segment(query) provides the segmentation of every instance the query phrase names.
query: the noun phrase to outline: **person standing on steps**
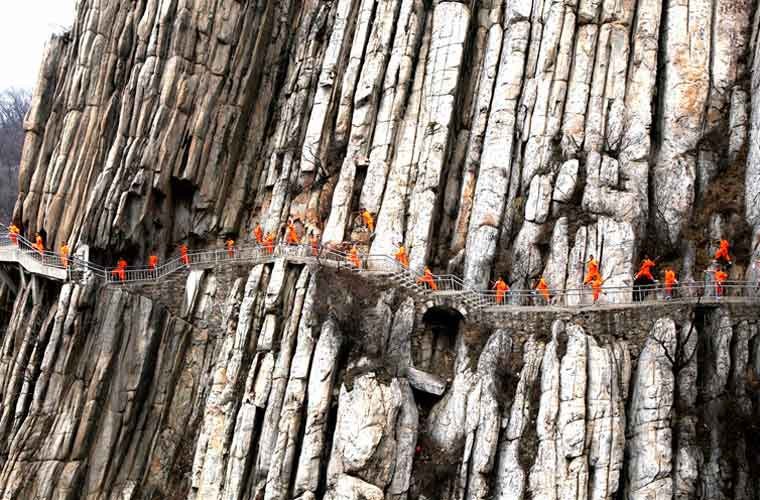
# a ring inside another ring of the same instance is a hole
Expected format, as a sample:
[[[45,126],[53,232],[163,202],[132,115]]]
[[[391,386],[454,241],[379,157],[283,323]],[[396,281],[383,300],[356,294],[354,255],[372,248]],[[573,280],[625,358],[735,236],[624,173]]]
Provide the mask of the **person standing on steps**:
[[[361,261],[359,257],[357,248],[354,244],[350,250],[347,259],[355,268],[360,269],[361,267]]]
[[[289,245],[297,245],[300,243],[300,239],[298,235],[297,230],[291,218],[287,224],[286,236],[286,240]]]
[[[361,216],[364,224],[368,229],[371,234],[374,233],[375,224],[374,223],[374,219],[371,213],[364,208],[361,208]]]
[[[150,271],[155,272],[157,269],[158,264],[159,260],[157,255],[153,254],[149,256],[148,260],[148,264]]]
[[[597,273],[592,282],[590,283],[592,288],[593,294],[593,303],[596,304],[601,294],[604,281],[602,278],[601,274]]]
[[[676,274],[671,268],[667,268],[664,275],[665,289],[665,300],[671,300],[673,295],[673,290],[674,286],[678,284],[678,280],[676,278]]]
[[[59,250],[61,263],[64,269],[68,269],[70,249],[68,245],[64,241],[60,246]]]
[[[592,283],[596,278],[600,276],[599,268],[599,264],[592,254],[587,264],[587,273],[584,279],[583,285],[588,285]]]
[[[542,296],[544,300],[546,305],[549,305],[551,298],[550,294],[549,287],[544,277],[540,277],[536,286],[536,291]]]
[[[423,275],[417,279],[417,282],[427,285],[432,291],[436,291],[438,288],[434,276],[429,268],[425,266]]]
[[[18,238],[20,233],[20,229],[14,224],[12,222],[9,228],[9,238],[12,244],[18,246]]]
[[[274,251],[276,236],[274,232],[269,232],[265,238],[264,237],[263,245],[266,251],[271,255],[275,252]]]
[[[719,247],[714,256],[714,260],[725,265],[732,265],[732,261],[729,253],[730,247],[729,240],[721,239],[719,243]]]
[[[409,265],[408,257],[404,245],[399,245],[398,249],[394,255],[395,260],[400,263],[400,264],[404,269],[408,269]]]
[[[231,238],[230,238],[226,240],[225,244],[227,251],[228,257],[230,258],[234,258],[235,256],[235,241]]]
[[[43,254],[45,250],[45,248],[42,237],[39,233],[37,233],[35,242],[34,247],[41,257]]]
[[[493,288],[495,289],[496,293],[496,303],[500,305],[503,303],[505,295],[510,291],[509,287],[504,280],[500,277],[495,283]]]
[[[190,265],[190,259],[188,253],[188,248],[187,244],[184,243],[180,245],[180,259],[183,265],[187,267],[191,266]]]
[[[256,241],[258,245],[262,245],[264,241],[264,234],[263,229],[260,223],[257,222],[255,227],[254,230],[254,236]]]

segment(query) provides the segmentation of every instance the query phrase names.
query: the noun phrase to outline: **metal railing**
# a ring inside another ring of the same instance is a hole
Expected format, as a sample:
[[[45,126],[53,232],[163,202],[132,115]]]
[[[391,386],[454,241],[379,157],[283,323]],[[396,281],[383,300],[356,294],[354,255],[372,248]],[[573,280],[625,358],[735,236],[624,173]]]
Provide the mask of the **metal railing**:
[[[549,300],[534,290],[512,290],[502,295],[493,290],[474,290],[456,275],[434,275],[436,291],[420,281],[420,275],[405,268],[393,257],[385,255],[359,255],[360,267],[355,266],[348,253],[326,246],[276,244],[270,247],[259,245],[240,246],[233,249],[216,249],[192,252],[178,256],[154,268],[144,267],[127,267],[122,270],[115,267],[104,267],[74,256],[68,256],[68,265],[64,266],[62,256],[50,251],[38,251],[31,242],[19,235],[14,245],[6,228],[0,224],[0,261],[16,262],[32,272],[59,279],[71,280],[88,273],[112,285],[156,282],[180,271],[224,265],[269,263],[279,259],[289,259],[361,274],[385,276],[398,287],[405,288],[419,295],[445,297],[472,310],[495,310],[519,306],[543,306],[582,307],[594,305],[611,305],[641,304],[668,301],[675,303],[691,303],[701,300],[737,299],[743,302],[760,302],[760,284],[746,281],[726,281],[720,286],[710,281],[680,283],[672,287],[657,283],[645,286],[603,286],[599,299],[595,301],[591,287],[549,290]]]

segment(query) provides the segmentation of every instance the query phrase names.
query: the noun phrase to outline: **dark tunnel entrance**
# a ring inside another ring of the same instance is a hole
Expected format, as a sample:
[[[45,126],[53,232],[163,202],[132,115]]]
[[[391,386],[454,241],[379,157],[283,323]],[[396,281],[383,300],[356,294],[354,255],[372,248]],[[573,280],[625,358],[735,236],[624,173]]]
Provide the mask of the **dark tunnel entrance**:
[[[453,379],[456,357],[456,340],[462,323],[464,319],[461,313],[454,308],[437,306],[429,309],[423,314],[422,321],[423,328],[418,330],[413,342],[413,354],[415,366],[420,369],[438,376],[447,381]]]

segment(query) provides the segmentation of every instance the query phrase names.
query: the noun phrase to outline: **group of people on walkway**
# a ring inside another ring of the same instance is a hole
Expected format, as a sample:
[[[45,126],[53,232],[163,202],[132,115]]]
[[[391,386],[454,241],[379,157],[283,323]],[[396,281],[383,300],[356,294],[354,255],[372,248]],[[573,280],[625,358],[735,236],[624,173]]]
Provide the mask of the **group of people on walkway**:
[[[732,265],[729,240],[722,239],[714,256],[712,269],[705,270],[705,274],[713,274],[716,297],[722,297],[725,292],[725,283],[728,278],[727,267]],[[582,285],[591,289],[594,304],[598,301],[603,291],[603,286],[606,281],[601,275],[599,262],[592,254],[585,264],[586,270]],[[658,259],[653,260],[647,256],[641,261],[638,272],[634,276],[634,291],[645,292],[658,282],[653,273]],[[278,234],[273,231],[266,233],[260,223],[256,223],[252,233],[257,244],[270,254],[274,253]],[[293,220],[289,218],[282,232],[284,243],[288,245],[301,245],[302,239]],[[676,274],[672,267],[665,267],[664,272],[664,287],[665,299],[671,299],[678,282]],[[548,305],[552,298],[551,289],[545,277],[541,276],[535,282],[533,289],[535,294]],[[510,287],[500,276],[493,284],[496,304],[503,304],[510,293]],[[432,271],[426,266],[416,281],[431,290],[438,290],[438,284]],[[110,273],[114,280],[127,281],[128,263],[122,256]],[[362,269],[362,259],[357,247],[354,243],[348,251],[345,258],[348,263],[357,269]],[[409,257],[404,244],[399,243],[393,257],[404,270],[409,268]],[[58,255],[61,266],[65,269],[69,268],[71,251],[67,243],[60,244]],[[360,211],[360,219],[367,230],[373,234],[375,227],[374,216],[363,207]],[[320,256],[320,242],[313,230],[308,233],[308,242],[312,256]],[[185,266],[190,266],[192,261],[187,243],[183,243],[178,246],[180,262]],[[46,252],[43,234],[37,233],[32,247],[42,256]],[[236,241],[230,236],[224,243],[229,259],[237,256]],[[21,232],[18,226],[12,223],[9,227],[9,239],[14,245],[18,245]],[[148,256],[148,270],[158,272],[159,257],[154,253]]]
[[[71,252],[70,248],[66,242],[62,242],[59,246],[58,257],[61,267],[68,269],[70,262],[70,256]],[[37,252],[41,259],[47,251],[43,234],[38,232],[35,236],[35,242],[31,243],[31,247]],[[17,224],[11,223],[8,229],[8,237],[12,244],[18,246],[20,245],[21,231]]]

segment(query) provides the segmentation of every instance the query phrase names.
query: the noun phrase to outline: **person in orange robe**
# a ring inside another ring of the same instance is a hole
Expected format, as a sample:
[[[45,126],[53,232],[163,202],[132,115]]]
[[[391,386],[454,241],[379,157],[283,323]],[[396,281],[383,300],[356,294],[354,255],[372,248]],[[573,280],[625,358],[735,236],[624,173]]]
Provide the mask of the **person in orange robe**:
[[[676,273],[671,269],[666,269],[664,277],[666,298],[671,300],[674,286],[678,284],[676,277]]]
[[[436,291],[438,287],[437,286],[434,276],[428,267],[424,267],[424,275],[416,280],[420,283],[426,284],[431,290]]]
[[[364,223],[367,228],[369,229],[370,233],[373,233],[375,228],[374,223],[374,219],[370,212],[365,209],[362,209],[361,214]]]
[[[724,293],[724,283],[728,278],[728,274],[722,270],[715,271],[715,281],[716,297],[722,297]]]
[[[509,286],[505,283],[501,277],[495,283],[494,288],[496,291],[496,300],[497,304],[502,304],[505,296],[505,294],[509,292]]]
[[[274,249],[276,236],[273,232],[269,232],[263,241],[263,245],[266,250],[270,255],[274,253]]]
[[[349,252],[347,259],[352,265],[358,269],[361,268],[361,260],[360,260],[356,246],[353,246]]]
[[[67,269],[69,264],[69,259],[70,249],[66,243],[64,241],[63,245],[62,243],[59,250],[61,262],[64,269]]]
[[[156,271],[159,260],[157,256],[155,255],[150,255],[148,261],[149,269],[152,271]]]
[[[230,258],[233,258],[235,255],[235,241],[232,239],[228,239],[225,243],[225,245],[227,249],[227,253]]]
[[[190,265],[190,261],[188,253],[188,247],[187,245],[183,243],[180,247],[180,258],[183,265],[188,266]]]
[[[550,300],[550,296],[548,284],[542,276],[538,282],[536,287],[536,291],[543,297],[547,304],[548,304]]]
[[[263,229],[260,223],[257,223],[254,230],[254,234],[256,241],[259,245],[263,244],[264,238],[264,234]]]
[[[715,254],[714,259],[719,262],[730,265],[732,262],[729,253],[730,245],[728,241],[724,239],[721,239],[719,245],[719,247]]]
[[[599,264],[597,260],[592,255],[587,263],[587,273],[582,284],[586,285],[590,284],[600,275],[599,268]]]
[[[112,275],[117,277],[120,281],[124,282],[126,279],[126,269],[128,265],[125,259],[121,258],[118,262],[116,268],[111,271]]]
[[[297,245],[301,242],[294,224],[290,220],[287,224],[287,243],[290,245]]]
[[[640,268],[638,272],[635,276],[635,279],[638,280],[644,278],[648,279],[651,282],[655,282],[654,276],[652,274],[652,268],[655,268],[656,263],[647,257],[646,257],[644,261],[640,263]]]
[[[36,234],[36,241],[34,245],[34,247],[41,256],[45,250],[44,244],[42,238],[40,234]]]
[[[601,275],[597,273],[597,274],[591,283],[593,294],[593,302],[596,303],[600,296],[602,289],[603,281]]]
[[[9,228],[9,238],[11,242],[15,245],[18,245],[18,237],[20,233],[20,229],[14,224],[11,224]]]
[[[407,269],[409,267],[409,263],[408,258],[405,247],[401,245],[396,252],[394,256],[395,260],[399,262],[403,268]]]

